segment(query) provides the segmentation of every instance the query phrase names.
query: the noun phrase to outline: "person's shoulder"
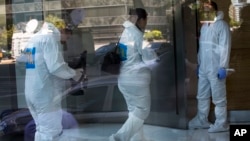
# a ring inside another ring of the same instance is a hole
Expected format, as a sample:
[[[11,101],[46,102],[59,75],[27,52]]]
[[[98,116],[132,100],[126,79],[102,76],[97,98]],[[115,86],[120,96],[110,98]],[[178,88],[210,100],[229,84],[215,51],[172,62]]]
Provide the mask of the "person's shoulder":
[[[228,24],[228,22],[227,22],[223,19],[217,21],[220,23],[223,24]]]
[[[218,10],[216,19],[215,24],[217,24],[223,26],[228,26],[228,24],[224,19],[224,12],[223,11],[219,11]]]
[[[131,37],[132,38],[136,38],[140,37],[142,33],[138,30],[136,26],[131,26],[126,28],[125,28],[124,32],[126,35]]]
[[[34,42],[47,43],[51,43],[55,41],[55,40],[52,34],[38,34],[34,36],[33,36],[31,40]]]
[[[228,21],[227,23],[226,21],[222,19],[215,22],[215,24],[220,28],[224,28],[222,27],[226,28],[230,28],[229,27]]]
[[[40,37],[42,39],[52,39],[53,38],[53,34],[47,33],[45,34],[39,34],[38,33],[37,38]]]

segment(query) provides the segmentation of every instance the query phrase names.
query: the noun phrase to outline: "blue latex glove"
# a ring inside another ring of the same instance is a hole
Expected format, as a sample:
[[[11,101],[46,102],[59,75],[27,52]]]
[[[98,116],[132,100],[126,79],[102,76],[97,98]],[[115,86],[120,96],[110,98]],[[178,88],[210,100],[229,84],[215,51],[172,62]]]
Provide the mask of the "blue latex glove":
[[[220,68],[218,72],[218,78],[221,79],[225,79],[227,75],[226,70],[225,68]]]

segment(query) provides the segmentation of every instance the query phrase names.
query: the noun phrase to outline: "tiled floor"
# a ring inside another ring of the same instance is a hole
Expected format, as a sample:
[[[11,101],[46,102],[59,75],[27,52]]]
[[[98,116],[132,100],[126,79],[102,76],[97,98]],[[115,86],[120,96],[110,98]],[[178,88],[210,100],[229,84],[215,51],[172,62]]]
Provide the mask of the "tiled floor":
[[[153,141],[229,141],[229,132],[213,133],[208,133],[206,129],[198,130],[183,130],[164,127],[155,126],[149,125],[144,125],[144,131],[146,138],[150,139]],[[86,124],[82,125],[77,129],[68,129],[64,130],[64,133],[63,133],[65,141],[108,141],[108,137],[112,134],[116,132],[122,125],[123,124],[109,124],[103,123],[105,124]],[[9,135],[11,136],[3,137],[0,136],[0,141],[24,141],[23,136],[24,135]]]
[[[145,125],[144,127],[144,131],[147,138],[151,139],[153,141],[229,141],[229,132],[213,133],[208,133],[207,130],[184,130],[174,129],[163,127],[149,125]],[[78,131],[80,131],[78,133],[74,130],[70,129],[65,131],[65,135],[72,136],[79,138],[84,141],[108,141],[108,138],[111,134],[116,132],[121,126],[121,124],[88,124],[84,125],[81,125]]]

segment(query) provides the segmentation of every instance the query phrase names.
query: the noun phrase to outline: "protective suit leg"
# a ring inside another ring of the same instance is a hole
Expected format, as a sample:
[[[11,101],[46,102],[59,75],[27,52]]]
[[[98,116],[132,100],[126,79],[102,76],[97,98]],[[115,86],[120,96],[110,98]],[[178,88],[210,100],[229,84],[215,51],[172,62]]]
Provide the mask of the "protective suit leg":
[[[142,129],[144,121],[148,116],[149,114],[151,101],[150,100],[150,90],[148,85],[143,86],[139,86],[123,85],[122,83],[118,83],[119,90],[121,91],[126,101],[127,106],[129,111],[129,115],[128,118],[122,127],[118,131],[117,133],[110,136],[110,141],[130,141],[130,139],[140,130],[138,129]]]
[[[38,119],[35,136],[35,141],[57,141],[62,133],[62,112],[61,110],[57,110],[52,112],[44,113],[38,115]],[[53,123],[54,126],[49,126]]]
[[[201,76],[199,76],[198,87],[198,93],[197,97],[198,103],[198,110],[196,115],[189,123],[189,129],[194,129],[209,128],[211,124],[208,120],[208,117],[210,109],[210,86],[209,81],[205,78]]]
[[[215,115],[216,119],[214,124],[208,129],[208,132],[222,132],[227,131],[229,130],[229,126],[227,122],[227,108],[226,91],[225,80],[220,80],[216,79],[212,84],[212,94],[213,102],[215,106]]]
[[[211,124],[208,120],[208,116],[210,108],[210,101],[209,99],[207,100],[198,100],[198,112],[196,116],[190,121],[188,127],[189,125],[189,129],[204,129],[209,128]]]
[[[222,107],[216,106],[215,108],[215,112],[216,120],[214,124],[210,126],[210,129],[209,127],[208,132],[212,133],[217,132],[224,132],[229,130],[229,126],[226,121],[227,121],[227,108],[226,106]]]
[[[40,103],[44,103],[44,99],[40,98],[40,101],[38,101],[32,102],[32,97],[26,97],[27,104],[34,120],[36,125],[35,140],[36,141],[53,141],[62,134],[62,113],[61,106],[60,102],[56,103],[50,103],[46,101],[46,103],[47,105]]]
[[[121,91],[125,99],[128,109],[129,113],[131,113],[135,116],[143,120],[145,120],[148,116],[150,111],[151,101],[150,94],[150,90],[148,85],[144,86],[133,86],[125,85],[118,83],[119,90]]]
[[[130,113],[128,118],[122,127],[119,129],[117,133],[112,135],[111,137],[110,135],[110,141],[130,141],[130,138],[137,132],[138,132],[139,129],[143,127],[144,120],[141,119],[137,117]]]
[[[144,134],[143,127],[143,125],[136,134],[132,137],[130,141],[153,141],[151,140],[146,138]]]
[[[142,141],[146,140],[144,136],[143,127],[143,125],[139,130],[131,139],[131,141]]]
[[[78,124],[76,120],[73,115],[65,111],[63,111],[63,117],[62,121],[63,129],[75,129],[77,133],[78,129],[77,131]],[[24,137],[24,141],[34,141],[36,129],[36,125],[34,120],[32,120],[25,126]]]

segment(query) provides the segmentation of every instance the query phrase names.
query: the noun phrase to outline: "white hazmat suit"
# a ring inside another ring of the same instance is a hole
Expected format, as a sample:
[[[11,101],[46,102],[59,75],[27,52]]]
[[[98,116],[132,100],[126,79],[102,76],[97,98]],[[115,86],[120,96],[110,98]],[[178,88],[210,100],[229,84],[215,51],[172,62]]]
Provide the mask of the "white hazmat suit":
[[[189,122],[189,128],[209,128],[207,132],[215,132],[226,131],[228,130],[227,119],[227,106],[226,91],[226,87],[225,83],[226,79],[219,79],[218,77],[219,69],[225,68],[225,69],[229,67],[229,62],[231,46],[231,36],[230,29],[227,23],[223,19],[224,14],[220,11],[218,11],[216,19],[214,23],[203,23],[201,30],[201,35],[199,41],[200,46],[198,54],[199,76],[198,85],[198,92],[197,96],[198,102],[198,111],[196,117]],[[212,126],[208,121],[208,117],[210,109],[210,97],[212,97],[212,101],[215,106],[215,117],[216,119],[214,124]]]
[[[60,47],[60,33],[58,29],[52,24],[45,22],[42,27],[40,31],[35,34],[30,40],[25,50],[25,54],[28,56],[28,60],[26,64],[25,93],[27,105],[35,121],[36,125],[35,141],[56,141],[62,133],[62,119],[61,100],[55,100],[53,99],[62,93],[62,89],[60,79],[69,79],[75,76],[76,72],[67,65],[64,61]]]
[[[143,39],[143,34],[134,24],[127,20],[123,25],[125,28],[122,34],[120,41],[120,47],[122,54],[122,65],[119,77],[118,78],[118,86],[124,97],[129,111],[129,115],[128,118],[124,124],[115,135],[114,133],[110,138],[111,141],[145,141],[143,134],[143,126],[144,120],[148,117],[150,110],[151,103],[150,88],[151,73],[145,61],[150,60],[149,58],[151,57],[155,59],[156,54],[148,55],[146,51],[142,49]]]

